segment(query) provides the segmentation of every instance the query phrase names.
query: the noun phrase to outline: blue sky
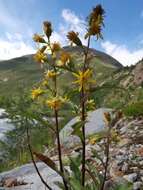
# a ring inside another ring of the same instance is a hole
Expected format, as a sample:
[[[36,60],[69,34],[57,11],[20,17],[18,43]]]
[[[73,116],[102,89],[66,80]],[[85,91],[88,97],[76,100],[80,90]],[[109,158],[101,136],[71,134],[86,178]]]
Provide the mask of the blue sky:
[[[104,41],[94,42],[92,43],[92,47],[96,48],[109,54],[118,60],[125,65],[130,65],[135,63],[143,57],[143,0],[74,0],[5,0],[0,0],[0,59],[9,59],[13,57],[17,57],[26,54],[35,52],[36,47],[32,40],[32,36],[35,32],[42,33],[42,22],[45,20],[49,20],[53,23],[54,31],[52,39],[54,41],[59,41],[66,45],[65,35],[67,31],[73,29],[79,32],[82,38],[84,32],[84,20],[89,13],[92,8],[93,7],[100,3],[104,8],[106,12],[105,23],[105,27],[103,31],[104,37]]]

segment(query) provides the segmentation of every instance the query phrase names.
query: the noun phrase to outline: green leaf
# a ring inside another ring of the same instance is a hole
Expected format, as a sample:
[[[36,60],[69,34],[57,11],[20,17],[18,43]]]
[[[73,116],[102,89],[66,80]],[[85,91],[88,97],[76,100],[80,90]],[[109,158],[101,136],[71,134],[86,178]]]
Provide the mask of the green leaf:
[[[93,139],[96,140],[98,142],[104,138],[106,138],[108,133],[108,130],[106,129],[101,131],[88,136],[89,139],[95,138]]]
[[[120,184],[116,186],[114,190],[132,190],[132,188],[133,188],[131,183],[127,183],[123,184]]]
[[[81,172],[79,168],[81,163],[81,159],[79,156],[75,158],[70,158],[70,168],[74,177],[79,181],[81,180]]]
[[[79,121],[76,122],[76,123],[71,126],[73,130],[71,134],[79,137],[82,142],[83,137],[82,132],[82,127],[85,122]]]

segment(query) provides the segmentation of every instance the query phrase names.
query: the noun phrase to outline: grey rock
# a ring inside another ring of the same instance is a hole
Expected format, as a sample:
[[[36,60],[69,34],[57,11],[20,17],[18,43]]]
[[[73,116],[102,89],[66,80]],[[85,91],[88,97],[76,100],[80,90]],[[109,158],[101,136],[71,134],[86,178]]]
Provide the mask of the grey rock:
[[[140,190],[142,186],[142,182],[138,181],[134,183],[133,186],[133,190]]]
[[[125,175],[124,174],[123,178],[130,182],[135,182],[137,179],[137,174],[135,173],[131,173],[133,174]]]
[[[129,168],[129,166],[127,162],[125,162],[122,167],[122,171],[125,172],[127,172]]]
[[[127,126],[124,126],[126,127],[122,127],[120,130],[120,133],[123,134],[127,132]]]
[[[44,190],[45,188],[45,186],[44,186],[36,172],[34,167],[32,163],[31,164],[27,164],[20,167],[14,169],[10,171],[6,172],[0,174],[0,178],[13,178],[24,181],[24,182],[28,183],[28,185],[24,185],[15,187],[10,189],[11,190],[24,190],[28,189],[33,190]],[[44,164],[45,163],[39,162],[38,161],[37,166],[41,174],[45,180],[49,185],[50,186],[55,190],[59,190],[59,188],[53,183],[57,181],[62,181],[61,177],[55,172]]]
[[[103,130],[106,125],[104,121],[104,112],[111,112],[111,109],[101,108],[96,110],[92,112],[90,112],[88,113],[87,122],[85,125],[85,128],[86,136],[93,134],[99,131]],[[76,117],[70,121],[61,131],[60,134],[61,142],[66,148],[72,147],[80,143],[80,141],[79,137],[72,135],[71,134],[73,130],[72,126],[78,122],[79,121],[78,117]]]

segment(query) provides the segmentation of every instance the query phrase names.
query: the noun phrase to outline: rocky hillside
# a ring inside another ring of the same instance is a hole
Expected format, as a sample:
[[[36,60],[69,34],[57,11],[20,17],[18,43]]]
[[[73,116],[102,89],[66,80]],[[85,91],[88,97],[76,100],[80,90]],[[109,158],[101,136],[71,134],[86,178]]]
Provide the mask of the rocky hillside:
[[[94,70],[95,76],[97,83],[96,87],[93,90],[93,96],[96,102],[97,107],[101,107],[105,106],[106,107],[121,108],[130,103],[142,100],[143,98],[143,86],[142,88],[143,80],[143,61],[141,61],[134,66],[128,67],[124,67],[116,60],[110,56],[102,52],[94,50],[95,49],[90,49],[90,55],[93,56],[91,60],[91,65]],[[0,61],[0,94],[6,97],[9,96],[9,92],[12,95],[16,94],[20,89],[31,89],[32,85],[39,81],[42,76],[42,71],[39,64],[34,62],[33,55],[28,55],[22,57],[9,60],[5,61]],[[82,50],[78,47],[65,47],[65,51],[71,52],[73,58],[73,62],[77,65],[83,61],[83,54]],[[69,87],[67,84],[72,81],[72,75],[68,74],[61,75],[59,82],[61,86],[60,90],[67,91]],[[67,82],[65,84],[65,77]]]

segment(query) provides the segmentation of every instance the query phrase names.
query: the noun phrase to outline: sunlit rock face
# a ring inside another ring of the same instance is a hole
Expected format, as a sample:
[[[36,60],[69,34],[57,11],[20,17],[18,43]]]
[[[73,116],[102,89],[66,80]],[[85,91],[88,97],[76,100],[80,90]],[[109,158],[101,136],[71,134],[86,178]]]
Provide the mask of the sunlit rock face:
[[[143,62],[141,62],[137,64],[133,72],[134,76],[134,82],[136,85],[140,85],[143,84]]]
[[[87,122],[85,126],[86,137],[87,136],[93,134],[103,129],[104,129],[105,125],[104,118],[104,113],[107,112],[111,111],[111,109],[103,108],[101,108],[96,110],[92,112],[90,112],[88,113]],[[80,141],[79,137],[72,135],[71,134],[73,130],[72,126],[78,122],[80,118],[76,117],[70,121],[61,131],[60,134],[61,142],[64,146],[68,148],[73,146],[79,143]]]

